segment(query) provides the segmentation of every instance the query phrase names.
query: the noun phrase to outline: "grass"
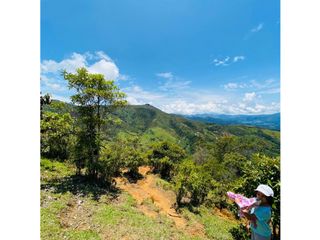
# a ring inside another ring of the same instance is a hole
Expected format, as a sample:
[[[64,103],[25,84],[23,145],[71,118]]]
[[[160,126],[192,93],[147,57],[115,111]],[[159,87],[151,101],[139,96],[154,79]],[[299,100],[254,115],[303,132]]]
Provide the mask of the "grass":
[[[189,221],[191,225],[195,222],[199,222],[203,224],[205,228],[206,235],[207,235],[209,239],[226,240],[231,240],[233,239],[231,233],[228,231],[232,228],[238,225],[238,223],[234,221],[224,218],[218,216],[213,214],[208,209],[204,207],[200,207],[199,210],[200,214],[194,214],[189,211],[186,209],[182,209],[182,213]]]
[[[170,133],[164,129],[159,127],[155,127],[148,129],[142,136],[142,143],[146,145],[150,144],[151,142],[165,140],[172,143],[177,143],[177,138],[175,137]]]
[[[127,193],[122,193],[120,197],[120,204],[114,205],[115,204],[106,205],[100,208],[97,213],[94,220],[97,224],[101,225],[108,234],[106,237],[109,239],[119,239],[130,236],[130,239],[136,239],[149,240],[153,239],[157,240],[166,239],[198,239],[196,238],[188,237],[182,232],[176,229],[173,222],[165,216],[162,215],[158,218],[154,219],[143,214],[137,209],[135,200]]]
[[[174,186],[167,181],[160,178],[159,177],[156,181],[156,186],[162,188],[163,190],[170,191],[174,191]]]

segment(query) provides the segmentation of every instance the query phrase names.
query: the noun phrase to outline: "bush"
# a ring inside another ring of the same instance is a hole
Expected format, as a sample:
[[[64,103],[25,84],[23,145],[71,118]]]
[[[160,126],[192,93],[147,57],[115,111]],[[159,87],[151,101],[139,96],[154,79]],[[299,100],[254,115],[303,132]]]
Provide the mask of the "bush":
[[[150,163],[154,168],[154,172],[156,173],[160,173],[161,178],[168,180],[172,179],[174,167],[186,156],[186,155],[185,151],[179,146],[176,144],[165,141],[161,141],[163,142],[158,142],[152,145],[151,150],[148,154],[148,158]]]
[[[62,160],[69,159],[71,150],[74,144],[73,127],[74,120],[69,113],[61,114],[56,113],[52,112],[44,112],[42,116],[41,123],[41,155],[44,157]]]
[[[176,170],[176,174],[173,180],[175,184],[175,188],[177,195],[176,201],[178,206],[182,205],[181,199],[190,197],[190,204],[197,206],[203,203],[212,185],[211,180],[210,174],[201,166],[196,165],[192,160],[185,160],[178,166]]]
[[[234,240],[246,240],[250,239],[250,234],[248,230],[244,224],[242,222],[239,227],[234,227],[228,231],[231,233],[231,234]]]

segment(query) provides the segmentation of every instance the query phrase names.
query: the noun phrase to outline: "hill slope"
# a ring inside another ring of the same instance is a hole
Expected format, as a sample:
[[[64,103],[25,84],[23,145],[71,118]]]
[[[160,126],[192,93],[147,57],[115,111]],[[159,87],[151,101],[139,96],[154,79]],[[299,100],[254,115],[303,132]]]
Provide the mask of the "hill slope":
[[[47,240],[56,239],[67,239],[71,240],[86,239],[106,239],[159,240],[163,239],[182,240],[219,239],[232,239],[229,229],[236,226],[238,222],[232,218],[219,214],[211,209],[204,208],[200,209],[201,214],[196,215],[184,208],[181,213],[174,216],[169,216],[172,211],[169,206],[175,197],[172,191],[164,189],[156,184],[159,179],[158,175],[143,173],[144,178],[137,183],[130,183],[122,176],[117,179],[118,183],[112,191],[108,191],[104,188],[88,183],[83,177],[75,176],[75,168],[69,164],[42,159],[41,164],[41,239]]]

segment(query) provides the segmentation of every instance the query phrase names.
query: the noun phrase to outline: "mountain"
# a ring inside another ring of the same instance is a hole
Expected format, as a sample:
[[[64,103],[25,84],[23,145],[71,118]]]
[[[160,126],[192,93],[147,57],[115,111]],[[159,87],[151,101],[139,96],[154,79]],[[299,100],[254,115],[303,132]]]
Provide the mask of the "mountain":
[[[266,128],[274,130],[280,130],[280,113],[274,113],[276,114],[260,115],[236,115],[214,114],[205,114],[185,115],[181,115],[184,117],[188,119],[195,120],[203,122],[211,123],[215,123],[225,125],[246,125],[259,127]]]
[[[120,124],[106,124],[103,130],[108,137],[125,137],[134,135],[140,137],[145,144],[149,144],[156,141],[163,140],[170,141],[178,144],[191,153],[195,151],[197,147],[214,143],[221,136],[229,135],[238,137],[240,142],[247,143],[253,145],[262,152],[270,156],[276,156],[280,154],[280,132],[267,129],[241,125],[237,126],[230,126],[219,124],[202,122],[171,114],[166,113],[149,104],[143,105],[128,105],[118,109],[112,113],[113,117],[119,119]],[[77,116],[75,107],[71,104],[64,104],[66,107],[55,107],[55,103],[45,107],[45,110],[58,112],[62,113],[69,112],[75,117]]]

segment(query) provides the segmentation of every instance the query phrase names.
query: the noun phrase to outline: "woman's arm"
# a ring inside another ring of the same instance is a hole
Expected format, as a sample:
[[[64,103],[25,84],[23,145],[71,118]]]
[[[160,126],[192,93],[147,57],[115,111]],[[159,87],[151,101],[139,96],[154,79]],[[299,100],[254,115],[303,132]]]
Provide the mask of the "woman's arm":
[[[256,221],[256,217],[255,214],[251,214],[247,211],[249,210],[244,210],[246,209],[242,210],[241,209],[241,213],[249,220],[252,221]]]

